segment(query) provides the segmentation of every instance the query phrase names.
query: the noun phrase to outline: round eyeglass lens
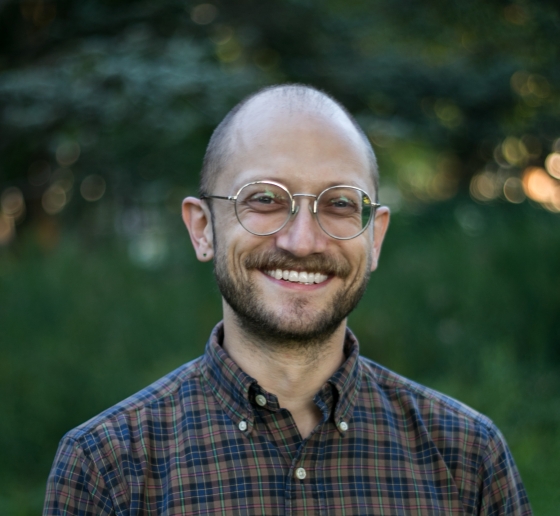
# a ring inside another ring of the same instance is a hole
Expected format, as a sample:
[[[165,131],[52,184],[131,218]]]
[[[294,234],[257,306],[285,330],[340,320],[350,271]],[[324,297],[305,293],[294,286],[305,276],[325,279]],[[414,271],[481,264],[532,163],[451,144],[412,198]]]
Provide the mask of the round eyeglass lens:
[[[350,239],[360,234],[368,225],[373,212],[373,204],[371,198],[361,189],[350,187],[332,187],[321,193],[317,201],[317,218],[320,225],[324,231],[333,237],[341,239]]]
[[[291,198],[289,192],[285,189],[275,184],[264,182],[256,182],[244,186],[238,193],[235,208],[237,217],[241,225],[248,231],[254,234],[262,236],[271,234],[281,229],[288,221],[290,217],[291,207]]]

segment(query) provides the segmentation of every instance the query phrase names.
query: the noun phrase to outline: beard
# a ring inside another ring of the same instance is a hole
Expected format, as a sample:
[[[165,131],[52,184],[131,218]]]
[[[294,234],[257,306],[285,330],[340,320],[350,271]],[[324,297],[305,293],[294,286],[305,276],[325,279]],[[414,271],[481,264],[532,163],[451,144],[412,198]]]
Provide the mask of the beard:
[[[370,274],[371,255],[368,256],[368,262],[364,274],[358,278],[347,288],[340,288],[324,308],[311,312],[309,307],[310,301],[302,295],[295,296],[289,307],[280,311],[266,308],[262,293],[250,278],[242,278],[230,272],[226,255],[216,248],[214,273],[220,292],[233,311],[240,328],[263,343],[268,343],[278,347],[286,347],[310,350],[316,347],[335,332],[353,309],[357,306],[366,289]],[[345,279],[349,278],[352,268],[348,261],[325,255],[315,255],[299,258],[281,249],[270,251],[263,251],[251,254],[244,260],[243,264],[246,270],[304,270],[310,272],[319,272]]]

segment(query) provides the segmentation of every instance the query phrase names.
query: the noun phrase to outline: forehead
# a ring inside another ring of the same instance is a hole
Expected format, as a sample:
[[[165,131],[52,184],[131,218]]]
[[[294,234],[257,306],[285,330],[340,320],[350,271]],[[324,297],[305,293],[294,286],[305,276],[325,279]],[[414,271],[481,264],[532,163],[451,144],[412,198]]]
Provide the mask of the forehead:
[[[285,109],[281,106],[268,106],[261,103],[246,109],[239,117],[232,128],[228,161],[225,168],[217,179],[216,186],[222,192],[237,188],[250,181],[268,179],[281,182],[294,191],[298,190],[314,192],[335,184],[348,184],[360,187],[373,194],[373,182],[371,174],[369,154],[361,136],[352,123],[339,109],[326,111]]]

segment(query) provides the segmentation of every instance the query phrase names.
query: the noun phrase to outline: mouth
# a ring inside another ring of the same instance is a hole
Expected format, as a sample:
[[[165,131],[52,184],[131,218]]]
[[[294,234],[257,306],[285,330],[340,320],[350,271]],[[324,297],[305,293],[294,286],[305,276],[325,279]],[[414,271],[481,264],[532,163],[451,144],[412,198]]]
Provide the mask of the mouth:
[[[329,275],[318,272],[313,272],[289,270],[275,269],[273,270],[263,270],[264,273],[277,280],[282,280],[294,283],[307,284],[305,285],[318,284],[327,280]]]

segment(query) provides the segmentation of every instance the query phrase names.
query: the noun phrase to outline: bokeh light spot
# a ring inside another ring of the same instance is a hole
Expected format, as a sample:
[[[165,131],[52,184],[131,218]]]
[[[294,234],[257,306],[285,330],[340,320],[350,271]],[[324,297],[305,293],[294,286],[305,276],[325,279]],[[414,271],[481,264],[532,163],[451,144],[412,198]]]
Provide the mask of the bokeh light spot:
[[[207,3],[203,3],[196,6],[191,10],[191,18],[194,23],[201,25],[206,25],[212,23],[215,19],[217,17],[218,11],[217,7],[211,4]]]
[[[105,193],[106,189],[106,184],[104,178],[97,174],[93,174],[86,177],[82,182],[80,186],[80,192],[83,197],[86,201],[93,202],[98,200],[102,198]]]
[[[530,93],[532,93],[540,98],[547,98],[550,94],[551,87],[547,79],[541,75],[535,74],[531,74],[527,81],[527,87]]]
[[[543,100],[549,97],[551,92],[551,87],[549,82],[544,76],[537,74],[531,74],[522,70],[514,72],[510,80],[510,84],[513,90],[522,97],[526,104],[532,107],[535,107],[541,105]]]
[[[0,206],[3,214],[8,217],[16,221],[22,220],[25,214],[25,204],[24,197],[20,189],[16,187],[9,187],[3,191],[0,197]]]
[[[517,204],[522,203],[526,198],[523,188],[522,182],[519,178],[515,177],[510,177],[504,182],[503,191],[504,195],[507,200],[512,203]]]
[[[545,163],[546,169],[550,175],[560,180],[560,153],[552,153],[547,156]]]
[[[42,197],[42,205],[44,210],[47,214],[52,215],[59,213],[64,207],[66,205],[67,199],[66,193],[63,188],[55,184],[49,187],[44,193]]]
[[[543,169],[539,167],[528,167],[524,172],[522,181],[525,194],[531,199],[544,205],[552,203],[556,203],[558,196],[557,192],[560,188],[560,183],[554,179]]]
[[[499,196],[501,189],[500,183],[496,173],[486,171],[473,176],[470,183],[470,191],[471,195],[475,200],[482,201],[491,201]]]
[[[508,169],[507,168],[512,168],[512,164],[508,161],[506,159],[503,154],[502,144],[500,144],[495,147],[493,154],[494,161],[502,168]]]
[[[509,164],[514,165],[519,165],[523,163],[526,159],[528,155],[527,149],[522,141],[514,137],[507,137],[503,142],[501,148],[503,156]]]

